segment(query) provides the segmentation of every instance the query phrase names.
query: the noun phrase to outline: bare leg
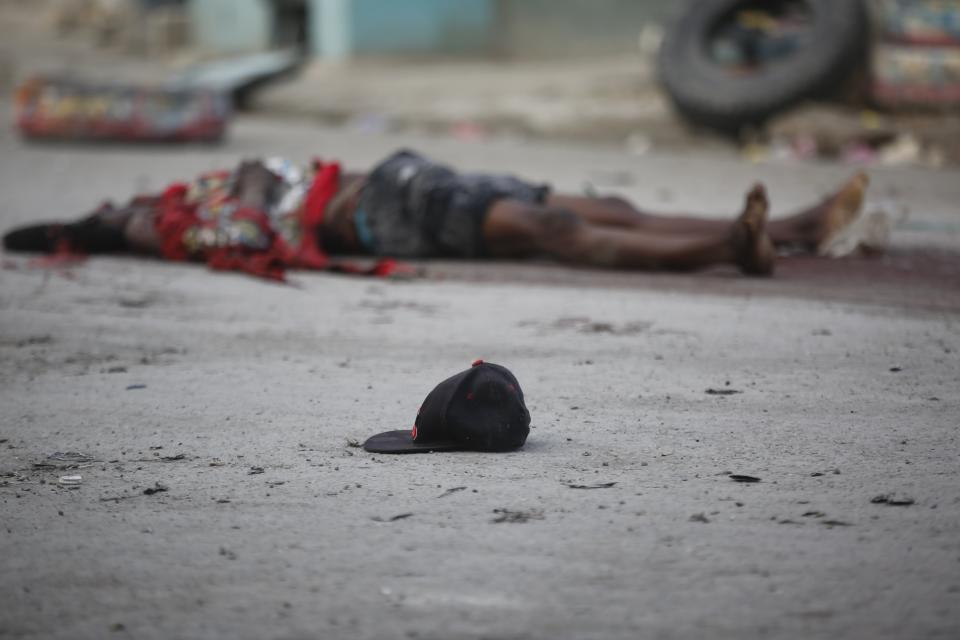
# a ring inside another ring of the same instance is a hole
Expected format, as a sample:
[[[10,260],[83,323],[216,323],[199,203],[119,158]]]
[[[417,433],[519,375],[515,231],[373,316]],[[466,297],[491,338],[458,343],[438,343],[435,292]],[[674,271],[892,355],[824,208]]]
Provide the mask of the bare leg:
[[[596,224],[569,210],[549,206],[543,207],[510,200],[500,201],[493,206],[486,220],[483,232],[489,249],[496,255],[506,257],[523,257],[542,253],[566,262],[577,264],[630,269],[692,270],[716,264],[735,264],[748,274],[769,274],[773,267],[773,250],[765,231],[767,203],[763,188],[758,186],[749,193],[743,214],[734,222],[725,224],[719,231],[715,228],[705,234],[664,233],[636,227]]]
[[[780,219],[770,221],[765,229],[776,246],[793,245],[816,250],[834,234],[846,226],[856,218],[859,212],[868,180],[864,174],[859,173],[846,182],[837,192],[816,205]],[[655,233],[697,235],[722,233],[730,224],[726,221],[687,216],[660,215],[640,210],[627,200],[616,197],[593,198],[558,194],[549,196],[546,205],[570,210],[593,224],[612,227],[642,229]]]

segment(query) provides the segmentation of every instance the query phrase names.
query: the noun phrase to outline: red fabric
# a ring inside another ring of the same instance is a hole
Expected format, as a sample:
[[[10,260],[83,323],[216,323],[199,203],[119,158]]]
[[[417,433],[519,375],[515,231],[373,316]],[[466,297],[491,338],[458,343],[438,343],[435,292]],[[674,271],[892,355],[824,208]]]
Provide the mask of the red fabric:
[[[160,253],[164,258],[175,261],[185,261],[191,257],[183,243],[182,239],[187,230],[199,224],[195,214],[195,207],[188,207],[185,203],[188,186],[183,183],[174,183],[163,192],[158,207],[158,214],[155,219],[154,226],[160,240]]]
[[[346,273],[379,276],[409,273],[409,269],[391,260],[381,260],[369,268],[331,260],[316,241],[327,205],[339,189],[340,164],[315,161],[316,173],[298,213],[301,230],[298,246],[291,246],[273,229],[266,213],[254,209],[239,207],[229,210],[229,221],[255,230],[257,237],[266,239],[268,247],[255,249],[238,243],[187,244],[188,235],[215,234],[216,220],[203,219],[198,215],[202,202],[189,201],[190,187],[184,183],[171,184],[159,199],[155,227],[160,239],[160,252],[164,258],[175,261],[199,259],[215,270],[239,271],[271,280],[284,281],[287,269],[329,270]],[[217,172],[200,178],[223,179],[229,174]],[[228,200],[219,196],[214,206],[222,207]]]

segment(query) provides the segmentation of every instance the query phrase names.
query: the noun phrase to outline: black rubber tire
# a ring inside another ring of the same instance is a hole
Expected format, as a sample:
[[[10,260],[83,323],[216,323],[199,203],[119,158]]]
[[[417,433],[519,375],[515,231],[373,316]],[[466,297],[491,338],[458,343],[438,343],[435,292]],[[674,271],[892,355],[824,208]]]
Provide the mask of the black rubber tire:
[[[659,76],[677,110],[691,122],[734,134],[747,125],[758,125],[776,113],[805,100],[831,96],[865,68],[870,37],[869,18],[862,0],[806,0],[813,17],[809,37],[800,50],[788,58],[773,63],[748,75],[735,76],[713,61],[707,49],[711,32],[717,23],[741,5],[750,4],[748,0],[693,0],[670,27],[661,47],[658,60]]]

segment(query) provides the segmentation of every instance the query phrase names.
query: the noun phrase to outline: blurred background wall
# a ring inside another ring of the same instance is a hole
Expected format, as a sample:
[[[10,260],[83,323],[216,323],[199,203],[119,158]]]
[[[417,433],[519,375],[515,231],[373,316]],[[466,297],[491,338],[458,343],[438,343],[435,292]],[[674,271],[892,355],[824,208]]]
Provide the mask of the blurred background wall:
[[[497,29],[500,38],[499,49],[504,56],[542,58],[599,56],[636,51],[638,35],[643,27],[651,23],[661,23],[667,18],[669,11],[679,3],[673,0],[500,0],[496,3]]]
[[[299,45],[317,57],[336,58],[377,55],[467,55],[489,57],[563,57],[619,53],[635,49],[639,32],[644,24],[662,20],[673,3],[669,0],[404,0],[400,2],[393,0],[187,0],[196,47],[211,53],[258,51],[273,47]]]
[[[194,0],[188,2],[191,27],[196,45],[207,51],[219,53],[231,53],[264,50],[272,45],[276,9],[272,4],[263,0]]]

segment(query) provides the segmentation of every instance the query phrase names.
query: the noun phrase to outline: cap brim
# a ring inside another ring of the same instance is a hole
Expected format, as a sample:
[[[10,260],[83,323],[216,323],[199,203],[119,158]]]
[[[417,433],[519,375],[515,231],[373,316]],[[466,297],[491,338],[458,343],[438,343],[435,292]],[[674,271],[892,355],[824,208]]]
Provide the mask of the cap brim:
[[[416,453],[426,453],[434,451],[452,451],[460,448],[457,443],[450,441],[439,441],[418,443],[413,440],[409,430],[396,430],[382,433],[371,437],[363,443],[363,448],[367,451],[373,453],[395,454]]]

